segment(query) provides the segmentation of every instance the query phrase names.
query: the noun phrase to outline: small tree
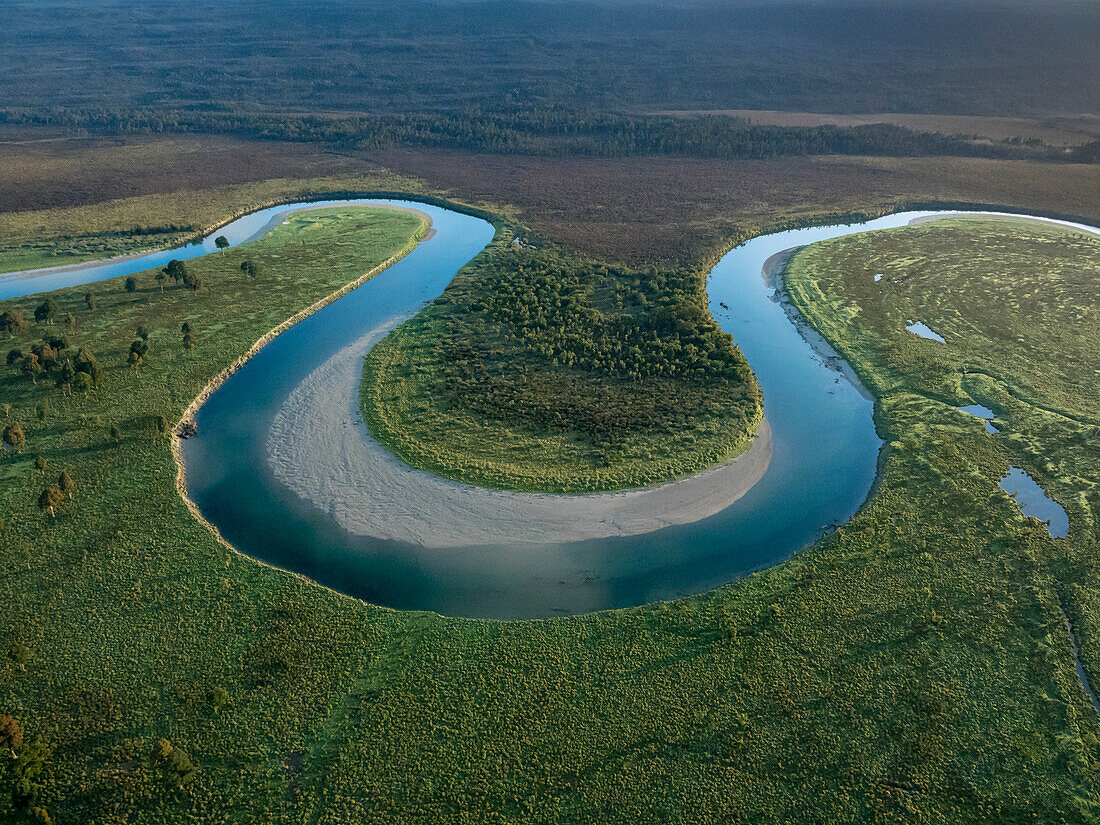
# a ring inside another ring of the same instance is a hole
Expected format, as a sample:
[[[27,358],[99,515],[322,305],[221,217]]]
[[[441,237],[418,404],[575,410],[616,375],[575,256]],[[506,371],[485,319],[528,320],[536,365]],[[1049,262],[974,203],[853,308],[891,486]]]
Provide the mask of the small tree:
[[[53,485],[49,485],[43,489],[38,499],[38,506],[40,510],[47,511],[52,519],[56,517],[55,508],[60,506],[63,500],[63,496],[61,490],[57,487]]]
[[[84,295],[84,299],[85,305],[88,310],[93,311],[96,309],[96,300],[94,294],[91,292],[86,292]]]
[[[72,477],[67,470],[62,470],[58,479],[58,487],[65,496],[70,500],[72,500],[76,485]]]
[[[102,368],[98,362],[94,353],[89,346],[83,346],[78,352],[75,361],[75,366],[78,371],[88,373],[90,376],[94,385],[98,387],[102,372]]]
[[[32,352],[25,356],[22,363],[22,371],[31,378],[32,383],[36,384],[38,375],[42,373],[42,365],[37,355]]]
[[[20,422],[16,421],[12,421],[4,430],[2,436],[3,442],[7,443],[11,448],[17,452],[22,452],[26,445],[26,436],[25,431]]]
[[[36,356],[43,371],[49,372],[57,364],[58,358],[58,353],[49,342],[43,342],[32,346],[32,354]]]
[[[40,323],[51,322],[59,315],[59,308],[56,300],[52,297],[46,297],[48,298],[35,308],[34,313],[35,320]]]
[[[137,287],[137,283],[136,278],[131,276],[126,279],[125,283],[125,287],[126,291],[132,293],[136,291]]]
[[[139,338],[143,341],[147,341],[151,332],[143,325],[138,325],[136,333],[138,338]]]
[[[162,738],[154,745],[152,753],[152,762],[154,767],[159,770],[165,782],[173,787],[177,787],[182,790],[184,786],[193,780],[197,771],[188,754],[182,749],[174,746],[166,739]]]
[[[197,291],[201,289],[203,285],[203,279],[199,275],[189,272],[184,277],[183,282],[185,287],[192,290]]]
[[[223,234],[215,239],[215,245],[218,250],[223,250],[229,248],[230,244],[227,238]]]
[[[37,470],[42,471],[46,469],[48,463],[46,458],[40,454],[35,457],[35,466]]]
[[[13,367],[20,364],[24,355],[23,351],[18,348],[13,348],[7,353],[6,360],[7,365]]]
[[[240,268],[243,273],[251,278],[255,278],[258,274],[259,271],[257,266],[250,260],[242,261]]]
[[[120,440],[121,436],[121,431],[117,423],[113,423],[110,427],[109,432],[110,438],[116,443]]]
[[[195,344],[194,333],[188,332],[183,335],[182,343],[184,350],[188,352],[192,351]]]
[[[63,316],[63,319],[67,329],[71,332],[75,331],[77,324],[77,318],[75,314],[70,311]]]
[[[164,290],[164,285],[167,279],[166,271],[160,270],[154,277],[159,287],[162,294]]]
[[[131,345],[128,360],[129,365],[139,372],[145,361],[148,350],[148,345],[143,339],[136,339]]]
[[[9,309],[0,314],[0,330],[8,332],[9,336],[25,331],[27,327],[27,323],[21,310],[15,309]]]
[[[183,280],[187,273],[186,267],[182,261],[175,259],[171,259],[163,271],[170,278],[178,285]]]
[[[181,326],[181,332],[186,335],[186,334],[191,333],[193,329],[192,325],[185,320]]]
[[[92,376],[86,372],[77,372],[74,377],[72,385],[76,390],[82,392],[86,398],[89,392],[93,388],[94,384]]]
[[[17,757],[19,751],[22,747],[24,734],[21,725],[15,718],[5,715],[0,715],[0,745],[9,751],[13,759]]]

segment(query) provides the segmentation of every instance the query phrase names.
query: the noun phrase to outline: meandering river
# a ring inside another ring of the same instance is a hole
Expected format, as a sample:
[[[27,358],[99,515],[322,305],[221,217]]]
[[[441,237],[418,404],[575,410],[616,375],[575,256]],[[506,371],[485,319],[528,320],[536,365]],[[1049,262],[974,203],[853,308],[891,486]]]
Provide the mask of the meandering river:
[[[411,207],[430,214],[436,234],[385,272],[283,333],[232,376],[203,404],[196,417],[198,434],[182,443],[189,495],[228,541],[245,553],[376,604],[469,617],[534,618],[631,606],[708,590],[785,559],[855,513],[872,488],[880,445],[872,420],[872,399],[842,370],[842,361],[802,336],[761,271],[767,261],[787,249],[846,234],[896,226],[946,213],[901,213],[861,224],[798,229],[759,237],[727,253],[708,276],[708,293],[712,315],[736,340],[758,377],[772,434],[772,458],[763,477],[733,504],[708,518],[639,535],[569,542],[524,541],[437,548],[347,532],[334,515],[297,495],[275,477],[265,447],[276,414],[299,385],[338,352],[370,331],[406,317],[442,291],[458,270],[490,242],[494,229],[481,219],[422,203],[372,200],[317,202],[314,207],[352,203]],[[179,252],[164,252],[96,268],[88,265],[0,280],[0,296],[24,294],[128,274],[161,265]],[[266,209],[219,229],[234,245],[256,239],[301,204]],[[362,424],[349,415],[343,426],[364,429]]]

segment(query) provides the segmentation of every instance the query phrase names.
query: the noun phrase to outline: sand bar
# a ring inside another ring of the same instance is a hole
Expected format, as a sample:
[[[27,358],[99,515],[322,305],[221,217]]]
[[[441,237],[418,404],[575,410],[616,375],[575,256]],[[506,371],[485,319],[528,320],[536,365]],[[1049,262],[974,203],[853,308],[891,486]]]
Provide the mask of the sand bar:
[[[765,419],[748,449],[730,462],[678,481],[628,491],[577,495],[562,495],[500,491],[456,482],[410,467],[377,443],[370,435],[360,416],[359,391],[364,355],[406,316],[373,330],[334,355],[293,390],[275,416],[267,441],[267,459],[275,478],[316,507],[331,514],[342,527],[352,533],[440,548],[505,543],[552,543],[641,534],[672,525],[690,523],[718,513],[744,495],[764,475],[772,454],[771,428]]]

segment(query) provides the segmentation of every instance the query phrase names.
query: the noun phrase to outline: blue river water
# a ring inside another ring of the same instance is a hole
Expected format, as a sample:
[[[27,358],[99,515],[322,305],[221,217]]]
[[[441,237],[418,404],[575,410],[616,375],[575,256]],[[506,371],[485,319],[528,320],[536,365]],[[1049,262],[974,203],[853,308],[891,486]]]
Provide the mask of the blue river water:
[[[805,340],[762,275],[763,263],[783,250],[846,234],[903,225],[930,212],[901,213],[860,224],[797,229],[757,238],[727,253],[708,276],[709,307],[719,324],[735,338],[758,377],[773,435],[773,459],[763,478],[741,499],[711,518],[638,536],[577,542],[435,549],[353,535],[342,529],[329,514],[304,501],[272,477],[265,446],[272,418],[293,389],[329,357],[379,324],[409,315],[441,292],[458,270],[492,240],[493,227],[481,219],[417,202],[368,201],[413,207],[431,215],[436,235],[385,272],[276,338],[214,393],[197,413],[198,435],[183,442],[189,495],[229,542],[250,556],[305,575],[338,591],[393,608],[430,610],[449,615],[518,619],[572,614],[632,606],[705,591],[786,559],[856,512],[872,488],[881,443],[872,421],[873,401]],[[232,224],[218,231],[235,244],[256,238],[281,213],[302,205],[263,210],[240,229]],[[77,284],[100,279],[94,271],[64,274]],[[113,276],[163,264],[151,258]]]

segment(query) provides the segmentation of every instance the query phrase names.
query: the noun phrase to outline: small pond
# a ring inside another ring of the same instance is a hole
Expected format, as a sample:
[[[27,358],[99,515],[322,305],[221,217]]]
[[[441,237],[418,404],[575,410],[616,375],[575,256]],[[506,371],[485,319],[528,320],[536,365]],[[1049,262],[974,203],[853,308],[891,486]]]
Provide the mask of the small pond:
[[[1009,473],[1000,480],[1000,488],[1015,498],[1016,502],[1024,514],[1047,523],[1048,531],[1053,538],[1065,538],[1069,532],[1069,520],[1066,511],[1056,502],[1048,496],[1031,476],[1021,468],[1010,466]]]

